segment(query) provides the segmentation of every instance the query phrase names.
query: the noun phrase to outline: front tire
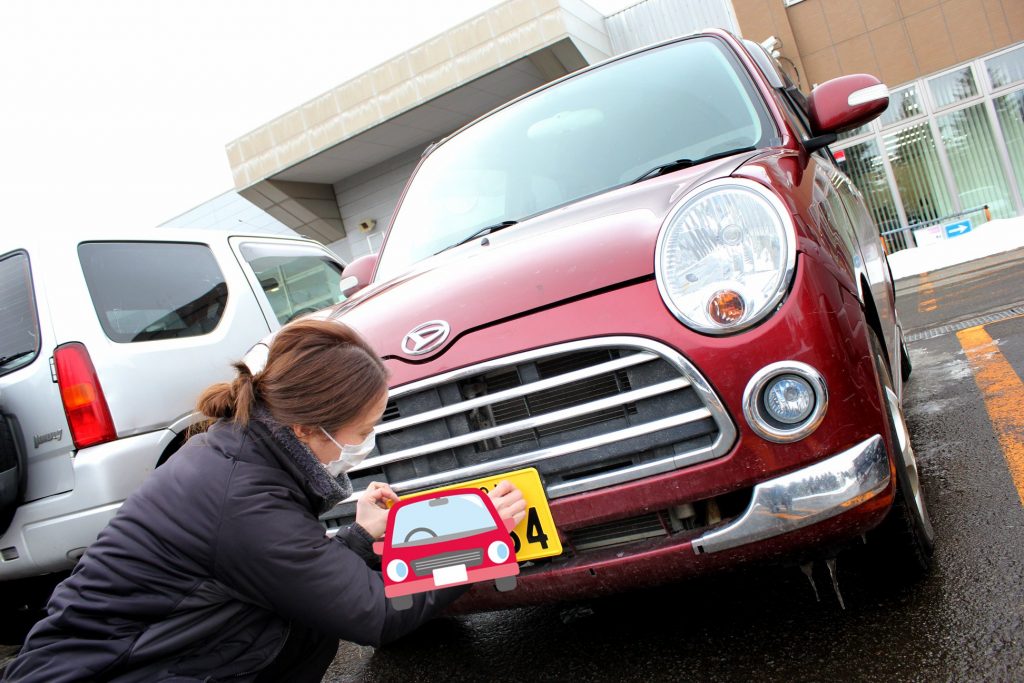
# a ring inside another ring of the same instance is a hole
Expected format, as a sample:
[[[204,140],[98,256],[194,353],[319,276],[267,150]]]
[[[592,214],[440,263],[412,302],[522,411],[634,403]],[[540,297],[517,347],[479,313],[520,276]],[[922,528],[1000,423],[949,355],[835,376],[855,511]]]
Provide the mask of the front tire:
[[[904,384],[909,380],[912,370],[912,364],[908,350],[901,331],[900,338],[900,353],[901,379]]]
[[[894,504],[886,518],[874,533],[875,538],[884,549],[886,557],[895,562],[899,571],[910,577],[917,577],[927,572],[930,567],[934,548],[934,532],[924,499],[916,459],[914,455],[900,400],[896,394],[881,345],[872,330],[869,334],[873,360],[879,379],[880,398],[895,452],[896,472],[896,487]]]

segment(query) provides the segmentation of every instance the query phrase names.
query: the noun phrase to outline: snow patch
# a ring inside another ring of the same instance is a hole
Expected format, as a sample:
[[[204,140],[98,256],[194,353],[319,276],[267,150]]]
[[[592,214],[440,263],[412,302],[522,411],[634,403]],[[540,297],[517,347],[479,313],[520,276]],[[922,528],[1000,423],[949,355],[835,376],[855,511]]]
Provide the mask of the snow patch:
[[[995,254],[1013,250],[1024,246],[1024,215],[1008,219],[997,219],[986,223],[963,235],[926,246],[903,250],[888,257],[894,280],[971,261]]]

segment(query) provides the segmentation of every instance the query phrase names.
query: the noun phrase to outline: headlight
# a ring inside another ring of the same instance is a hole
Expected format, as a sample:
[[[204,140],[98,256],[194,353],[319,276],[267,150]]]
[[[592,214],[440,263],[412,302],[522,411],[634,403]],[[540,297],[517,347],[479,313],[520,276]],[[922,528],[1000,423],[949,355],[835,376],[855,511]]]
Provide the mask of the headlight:
[[[400,582],[404,580],[408,577],[408,566],[404,561],[396,559],[388,563],[386,570],[387,576],[394,582]]]
[[[675,316],[690,328],[710,334],[723,334],[737,331],[753,325],[772,311],[785,295],[795,266],[795,233],[789,213],[778,197],[764,186],[749,180],[729,178],[708,183],[681,201],[670,215],[660,233],[656,256],[656,278],[663,300]]]
[[[508,544],[501,541],[493,541],[488,548],[487,553],[490,560],[495,563],[502,563],[508,560],[510,556]]]

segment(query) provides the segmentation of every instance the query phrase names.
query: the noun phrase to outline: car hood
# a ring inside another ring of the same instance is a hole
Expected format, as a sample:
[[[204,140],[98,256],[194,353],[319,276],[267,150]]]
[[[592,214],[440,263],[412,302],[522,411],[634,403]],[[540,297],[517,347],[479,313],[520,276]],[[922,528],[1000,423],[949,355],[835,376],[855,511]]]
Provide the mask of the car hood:
[[[360,332],[384,358],[413,363],[431,360],[444,353],[460,337],[476,329],[610,287],[653,276],[656,241],[663,220],[682,195],[705,180],[728,175],[757,153],[749,153],[711,162],[601,194],[546,213],[489,236],[485,247],[480,238],[417,263],[410,272],[362,291],[338,310],[339,318]],[[402,350],[403,339],[416,325],[439,319],[449,323],[452,332],[442,346],[428,354],[412,357]]]

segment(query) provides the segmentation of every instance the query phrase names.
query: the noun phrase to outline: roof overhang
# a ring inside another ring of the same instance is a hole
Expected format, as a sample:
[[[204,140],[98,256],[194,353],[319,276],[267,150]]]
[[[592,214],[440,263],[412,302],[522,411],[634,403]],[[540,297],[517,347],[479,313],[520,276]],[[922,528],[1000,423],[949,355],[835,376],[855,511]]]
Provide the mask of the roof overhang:
[[[337,87],[226,145],[236,189],[244,196],[296,230],[329,242],[346,236],[333,198],[333,186],[346,178],[403,153],[421,149],[494,108],[545,83],[611,56],[603,15],[579,0],[510,0]]]

